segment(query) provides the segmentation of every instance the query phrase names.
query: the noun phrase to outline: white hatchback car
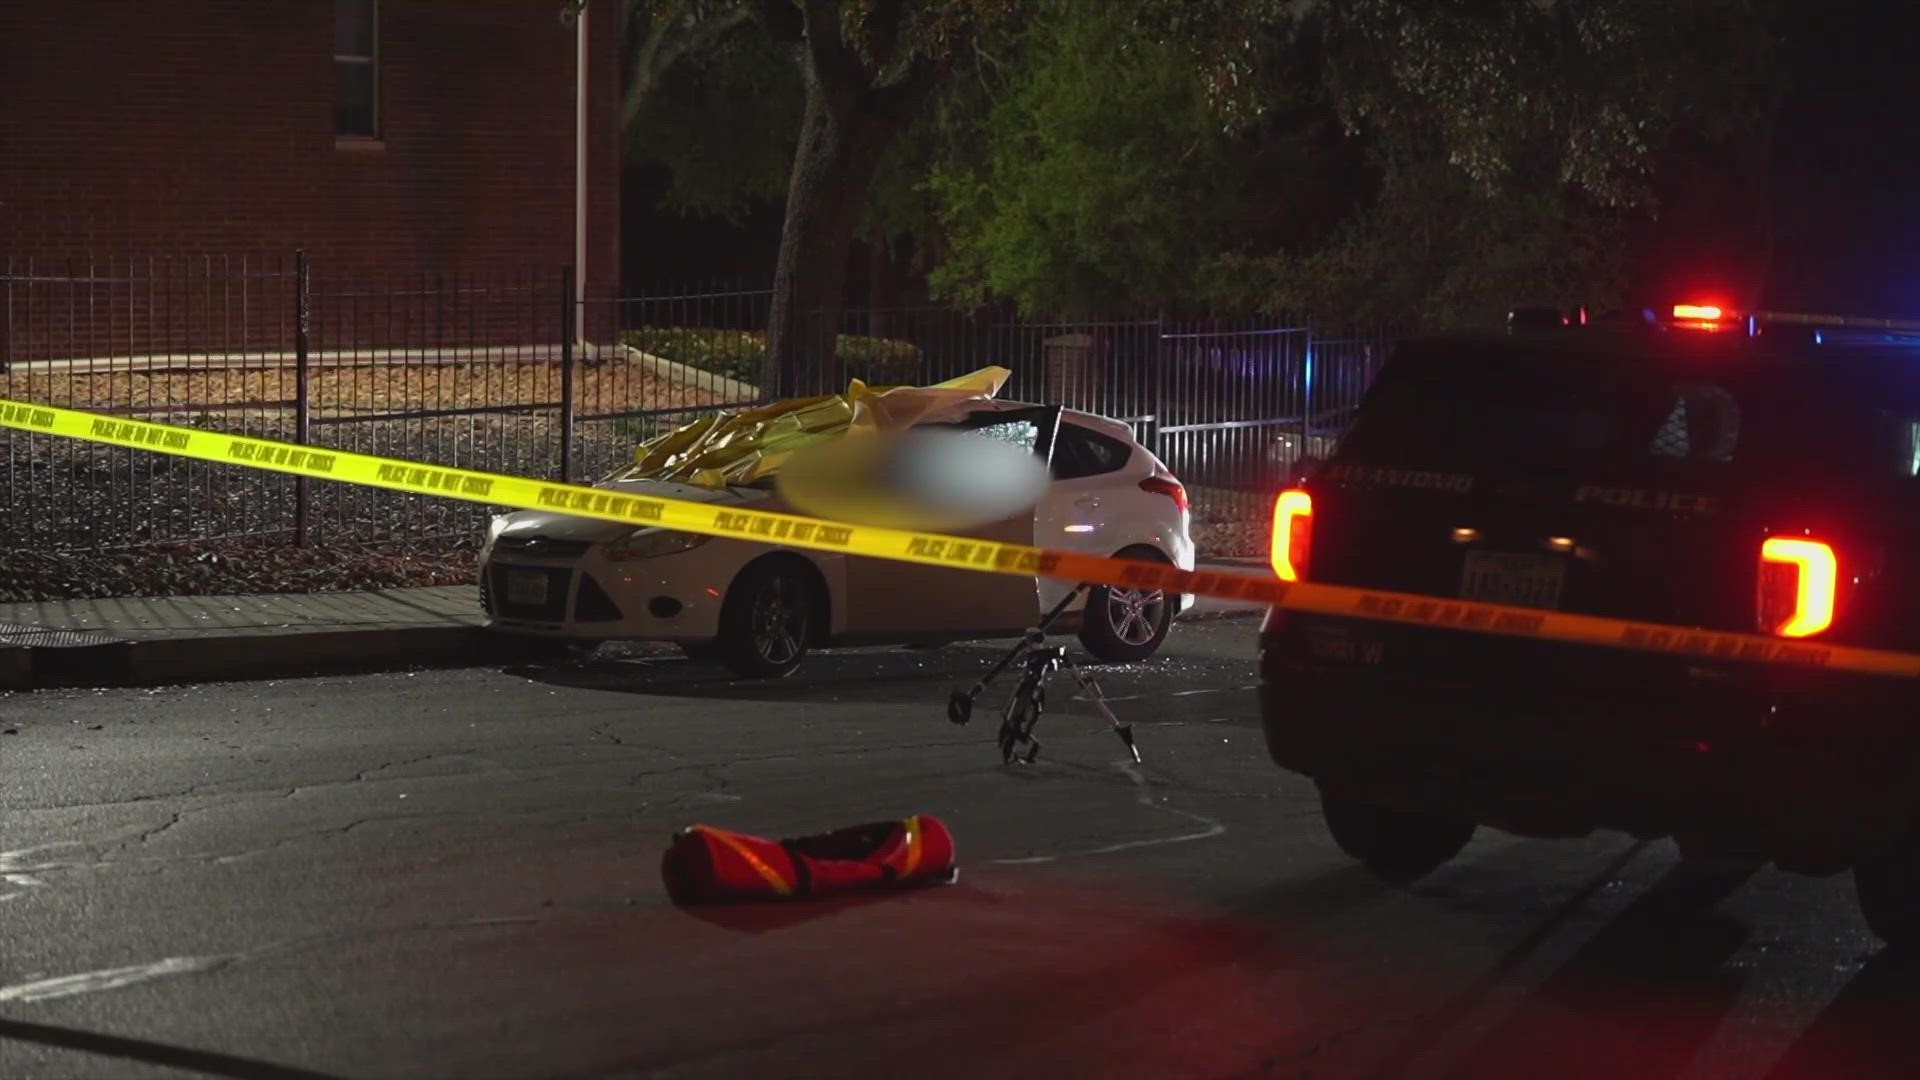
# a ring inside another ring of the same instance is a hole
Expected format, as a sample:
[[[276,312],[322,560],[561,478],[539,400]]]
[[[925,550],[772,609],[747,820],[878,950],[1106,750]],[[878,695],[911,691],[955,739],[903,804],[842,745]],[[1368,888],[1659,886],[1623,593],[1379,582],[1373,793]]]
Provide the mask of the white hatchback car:
[[[678,643],[691,657],[714,656],[740,675],[772,678],[792,672],[810,648],[878,644],[925,644],[1019,636],[1072,590],[1070,582],[955,570],[625,525],[543,511],[517,511],[493,519],[481,556],[481,598],[491,629],[585,649],[613,639]],[[1033,512],[964,535],[1166,563],[1191,570],[1195,557],[1185,488],[1123,423],[1056,407],[973,399],[920,422],[1013,437],[1047,460],[1051,480]],[[1077,633],[1088,652],[1104,660],[1139,661],[1157,652],[1177,611],[1194,598],[1096,586],[1069,606],[1053,630]],[[625,479],[617,472],[594,486],[681,499],[783,510],[772,481],[718,490],[648,479]]]

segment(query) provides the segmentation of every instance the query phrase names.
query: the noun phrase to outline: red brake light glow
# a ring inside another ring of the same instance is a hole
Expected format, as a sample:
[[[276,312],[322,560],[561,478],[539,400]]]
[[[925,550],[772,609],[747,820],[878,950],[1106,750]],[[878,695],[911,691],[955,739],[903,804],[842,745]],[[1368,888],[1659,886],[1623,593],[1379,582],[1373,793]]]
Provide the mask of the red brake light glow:
[[[1300,489],[1290,489],[1280,495],[1275,503],[1270,563],[1275,573],[1282,581],[1292,582],[1303,580],[1307,569],[1310,550],[1313,507],[1310,493]]]
[[[1150,477],[1141,481],[1138,486],[1142,490],[1150,493],[1164,495],[1173,499],[1182,512],[1189,510],[1189,498],[1184,486],[1174,480],[1161,477]]]
[[[1837,559],[1831,546],[1815,540],[1778,536],[1765,539],[1761,551],[1758,610],[1762,630],[1781,636],[1795,638],[1809,637],[1828,629],[1833,623],[1838,572]]]

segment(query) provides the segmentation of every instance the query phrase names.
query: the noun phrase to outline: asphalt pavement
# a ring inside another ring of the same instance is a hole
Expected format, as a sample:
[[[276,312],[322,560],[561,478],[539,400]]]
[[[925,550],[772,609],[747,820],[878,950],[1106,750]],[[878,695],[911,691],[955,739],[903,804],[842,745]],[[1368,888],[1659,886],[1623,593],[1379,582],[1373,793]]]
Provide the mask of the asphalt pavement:
[[[1804,1077],[1920,1074],[1911,1032],[1920,980],[1878,949],[1854,910],[1849,880],[1681,871],[1671,846],[1610,835],[1548,843],[1483,833],[1458,860],[1409,890],[1381,885],[1340,855],[1321,829],[1313,789],[1268,763],[1255,723],[1253,619],[1223,618],[1182,624],[1161,659],[1097,669],[1117,711],[1137,726],[1141,766],[1060,679],[1034,766],[1002,765],[990,715],[957,729],[943,717],[946,691],[978,676],[994,647],[858,651],[816,656],[790,680],[750,685],[665,651],[612,655],[577,668],[497,667],[140,690],[54,690],[0,697],[0,1077],[1411,1076]],[[853,900],[688,911],[670,905],[659,886],[659,860],[673,829],[694,822],[788,837],[914,813],[939,814],[956,833],[962,872],[955,886]]]

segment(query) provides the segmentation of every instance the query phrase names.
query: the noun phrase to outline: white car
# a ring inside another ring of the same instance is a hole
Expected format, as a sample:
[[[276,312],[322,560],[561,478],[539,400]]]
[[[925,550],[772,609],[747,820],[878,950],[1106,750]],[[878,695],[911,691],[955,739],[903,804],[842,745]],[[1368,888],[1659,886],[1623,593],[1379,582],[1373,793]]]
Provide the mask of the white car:
[[[590,648],[610,639],[673,642],[695,657],[713,656],[744,677],[778,677],[793,671],[811,647],[936,643],[1019,636],[1072,590],[1071,582],[956,570],[570,517],[557,512],[517,511],[493,519],[481,556],[481,598],[492,630]],[[1195,561],[1186,490],[1122,423],[1066,409],[975,399],[924,418],[922,423],[1014,437],[1048,461],[1051,480],[1034,512],[965,535],[1173,564],[1191,570]],[[1088,652],[1105,661],[1140,661],[1158,650],[1177,611],[1192,605],[1191,595],[1170,599],[1158,592],[1096,587],[1076,599],[1052,630],[1077,633]],[[616,473],[594,486],[681,499],[783,510],[772,481],[718,490],[647,479],[623,479]]]

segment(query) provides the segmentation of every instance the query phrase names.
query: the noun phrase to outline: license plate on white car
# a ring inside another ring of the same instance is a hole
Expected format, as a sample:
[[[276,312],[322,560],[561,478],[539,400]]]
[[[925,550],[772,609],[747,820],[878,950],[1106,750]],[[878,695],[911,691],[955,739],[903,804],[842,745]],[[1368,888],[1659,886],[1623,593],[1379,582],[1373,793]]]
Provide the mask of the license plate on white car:
[[[1466,557],[1460,592],[1462,599],[1492,603],[1556,610],[1560,605],[1565,576],[1565,561],[1547,556],[1485,552],[1469,552]]]
[[[548,602],[549,586],[549,575],[542,571],[509,571],[506,580],[506,601],[516,606],[543,606]]]

